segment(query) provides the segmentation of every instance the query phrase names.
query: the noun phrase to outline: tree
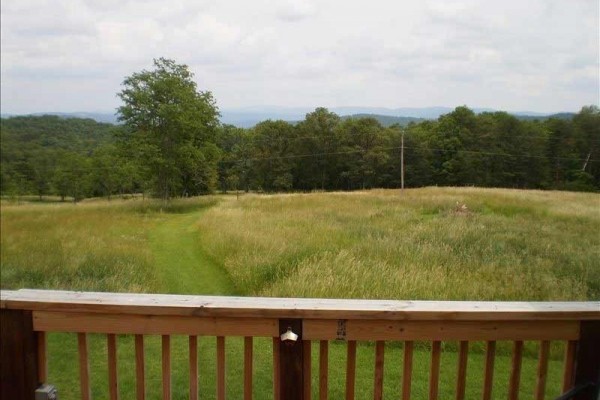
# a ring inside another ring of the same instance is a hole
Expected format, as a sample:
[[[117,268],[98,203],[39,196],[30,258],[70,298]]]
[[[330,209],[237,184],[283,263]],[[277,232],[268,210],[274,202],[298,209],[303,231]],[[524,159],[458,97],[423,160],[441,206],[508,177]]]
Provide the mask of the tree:
[[[154,69],[150,71],[146,70],[133,74],[125,79],[123,83],[124,89],[118,94],[124,103],[118,110],[120,119],[129,130],[122,139],[135,143],[140,163],[144,166],[153,184],[155,195],[166,200],[178,193],[191,195],[212,191],[216,184],[216,160],[214,143],[219,113],[211,93],[199,91],[191,73],[186,65],[177,64],[172,60],[161,58],[154,60]]]
[[[257,186],[268,192],[281,191],[287,191],[293,188],[293,176],[292,171],[294,164],[294,159],[290,157],[294,146],[297,142],[294,137],[294,127],[286,121],[279,120],[277,121],[267,120],[256,125],[253,129],[253,152],[255,159],[253,164],[254,170],[254,179]]]
[[[322,190],[339,188],[339,173],[338,169],[340,140],[338,129],[340,122],[339,116],[325,108],[320,107],[311,113],[306,114],[306,118],[297,125],[298,136],[303,138],[298,147],[300,154],[316,154],[312,158],[299,158],[296,167],[295,175],[298,182],[297,185],[300,189],[307,190],[321,189]]]

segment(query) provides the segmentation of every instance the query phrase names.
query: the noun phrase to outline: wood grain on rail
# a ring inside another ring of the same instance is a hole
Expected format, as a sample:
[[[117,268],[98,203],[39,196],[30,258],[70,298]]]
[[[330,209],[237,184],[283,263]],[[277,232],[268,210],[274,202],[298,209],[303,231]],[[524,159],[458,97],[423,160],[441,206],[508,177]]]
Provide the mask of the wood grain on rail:
[[[202,296],[82,292],[21,289],[17,291],[0,290],[0,308],[47,311],[57,311],[117,314],[166,315],[206,317],[351,319],[418,320],[467,320],[471,321],[500,320],[588,320],[600,319],[600,302],[500,302],[359,300],[279,298]]]
[[[194,335],[190,336],[188,340],[189,356],[189,400],[198,400],[198,337]]]
[[[80,387],[80,394],[82,400],[91,400],[90,374],[88,355],[88,350],[87,335],[84,333],[78,333],[78,343],[79,365]]]
[[[365,341],[370,340],[406,340],[410,341],[419,340],[443,341],[456,340],[462,341],[487,340],[573,340],[579,337],[580,326],[578,321],[438,321],[403,321],[369,320],[348,320],[345,324],[345,340]],[[308,319],[303,322],[303,334],[305,339],[314,340],[332,340],[337,338],[338,320]]]
[[[109,396],[110,400],[116,400],[119,398],[118,393],[118,387],[117,364],[117,339],[115,334],[107,334],[107,352],[108,374]]]
[[[145,367],[144,344],[144,339],[143,335],[135,335],[135,358],[136,380],[136,400],[145,400]]]

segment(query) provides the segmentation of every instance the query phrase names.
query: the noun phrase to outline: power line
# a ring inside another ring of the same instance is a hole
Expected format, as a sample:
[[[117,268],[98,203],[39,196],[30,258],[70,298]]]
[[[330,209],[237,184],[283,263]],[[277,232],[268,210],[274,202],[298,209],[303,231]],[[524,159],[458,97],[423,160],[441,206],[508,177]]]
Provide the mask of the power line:
[[[327,138],[327,136],[322,135],[300,136],[282,136],[269,137],[259,136],[253,136],[252,139],[254,141],[262,141],[267,142],[280,139],[292,141],[293,140],[310,139]],[[517,135],[512,135],[508,137],[502,139],[512,139],[521,138],[535,140],[556,141],[560,141],[562,140],[567,141],[573,138],[551,137],[547,136]],[[498,136],[475,136],[474,138],[477,140],[486,139],[498,139]],[[586,141],[589,142],[596,143],[600,144],[600,139],[590,139]],[[412,135],[408,135],[409,138]]]
[[[517,154],[493,152],[473,150],[451,149],[435,148],[424,146],[406,146],[405,144],[404,149],[421,150],[426,150],[445,153],[462,153],[489,156],[493,156],[519,158],[529,158],[553,160],[574,161],[580,161],[599,162],[600,159],[591,159],[576,157],[557,157],[543,156],[528,154]],[[225,160],[219,160],[218,163],[238,163],[252,161],[263,161],[293,159],[297,159],[317,157],[363,153],[369,150],[365,149],[353,149],[341,151],[299,154],[264,157],[254,157]],[[96,166],[92,166],[81,168],[64,168],[60,167],[50,168],[41,168],[33,166],[28,168],[24,165],[18,165],[24,168],[21,172],[44,171],[54,171],[58,170],[68,172],[106,171],[119,169],[122,167],[116,166],[106,166],[100,167]],[[401,150],[403,146],[394,146],[392,147],[376,147],[379,151]],[[13,167],[12,169],[18,169]]]
[[[441,152],[445,152],[477,154],[492,156],[536,158],[542,159],[557,160],[583,161],[587,158],[565,157],[557,157],[541,156],[526,154],[517,154],[490,152],[469,150],[458,150],[450,149],[434,148],[423,146],[404,146],[404,149],[423,150],[428,150]],[[223,163],[231,163],[247,161],[261,161],[286,159],[305,158],[332,155],[338,155],[351,154],[365,152],[365,149],[354,149],[345,151],[302,154],[268,157],[256,157],[228,160],[219,160]],[[397,150],[402,148],[402,146],[396,146],[392,147],[378,147],[378,150]],[[600,161],[600,159],[590,159],[590,161]]]

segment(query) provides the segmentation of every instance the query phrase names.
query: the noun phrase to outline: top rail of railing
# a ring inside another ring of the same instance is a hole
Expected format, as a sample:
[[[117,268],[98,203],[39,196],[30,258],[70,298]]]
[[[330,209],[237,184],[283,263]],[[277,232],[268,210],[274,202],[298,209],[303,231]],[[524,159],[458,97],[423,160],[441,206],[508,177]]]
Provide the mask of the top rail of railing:
[[[421,301],[342,299],[276,298],[177,295],[62,291],[22,289],[17,291],[7,290],[0,291],[0,308],[39,311],[82,312],[87,313],[213,317],[343,319],[429,321],[481,321],[556,320],[600,320],[600,301],[576,302],[500,302],[478,301]]]

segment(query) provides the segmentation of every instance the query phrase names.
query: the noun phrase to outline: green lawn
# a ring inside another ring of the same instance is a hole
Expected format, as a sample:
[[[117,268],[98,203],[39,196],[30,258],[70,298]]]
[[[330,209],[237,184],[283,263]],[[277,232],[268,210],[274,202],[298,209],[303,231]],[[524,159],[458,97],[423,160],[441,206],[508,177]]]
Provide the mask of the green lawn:
[[[357,298],[507,300],[596,300],[600,298],[600,196],[596,194],[483,189],[428,188],[411,190],[283,195],[255,195],[178,200],[167,205],[147,200],[112,201],[98,200],[76,204],[13,204],[2,202],[1,221],[0,274],[2,289],[33,288],[138,292]],[[76,335],[51,334],[49,343],[50,382],[58,386],[62,399],[79,398]],[[271,340],[255,340],[255,399],[271,398]],[[200,390],[204,399],[214,398],[215,338],[201,338],[199,348]],[[94,398],[107,398],[105,337],[93,334],[90,343]],[[121,335],[118,348],[121,397],[134,397],[133,337]],[[187,338],[177,337],[172,342],[174,400],[187,397]],[[242,340],[233,337],[228,340],[228,398],[242,398]],[[358,347],[357,398],[372,398],[374,347],[367,342]],[[401,344],[389,343],[385,353],[385,398],[397,398],[401,373]],[[333,343],[330,349],[330,399],[344,396],[345,344]],[[147,336],[148,398],[160,398],[160,338]],[[440,395],[442,399],[453,396],[456,368],[456,343],[444,343]],[[473,343],[469,361],[468,399],[480,398],[483,364],[482,343]],[[496,361],[494,398],[506,398],[510,358],[510,343],[500,344]],[[428,388],[429,352],[424,348],[415,352],[414,398],[423,398]],[[522,398],[532,398],[536,360],[536,343],[527,344],[522,377]],[[554,343],[549,373],[547,399],[559,394],[562,349]],[[318,377],[317,346],[313,345],[313,378]]]

